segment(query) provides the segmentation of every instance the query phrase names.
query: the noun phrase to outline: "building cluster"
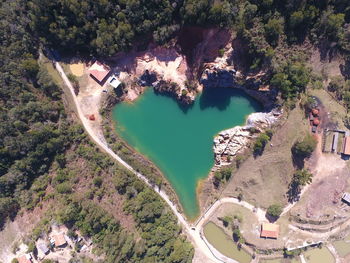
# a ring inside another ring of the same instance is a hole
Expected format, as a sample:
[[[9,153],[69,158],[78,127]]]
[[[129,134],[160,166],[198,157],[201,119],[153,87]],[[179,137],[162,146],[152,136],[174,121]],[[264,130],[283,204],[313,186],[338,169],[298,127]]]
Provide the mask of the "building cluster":
[[[350,137],[347,131],[343,130],[336,129],[332,130],[325,130],[324,134],[323,143],[323,151],[326,152],[339,154],[343,156],[344,157],[349,157],[350,155]]]
[[[46,258],[55,258],[55,253],[57,252],[61,253],[63,251],[68,248],[67,253],[70,254],[70,250],[74,247],[75,249],[79,248],[79,252],[83,252],[87,250],[92,244],[92,242],[85,239],[77,234],[76,237],[71,237],[67,236],[67,230],[65,227],[64,230],[58,232],[54,231],[49,234],[48,239],[41,239],[37,240],[36,245],[36,253],[29,253],[23,254],[17,258],[19,263],[35,263],[40,262]]]

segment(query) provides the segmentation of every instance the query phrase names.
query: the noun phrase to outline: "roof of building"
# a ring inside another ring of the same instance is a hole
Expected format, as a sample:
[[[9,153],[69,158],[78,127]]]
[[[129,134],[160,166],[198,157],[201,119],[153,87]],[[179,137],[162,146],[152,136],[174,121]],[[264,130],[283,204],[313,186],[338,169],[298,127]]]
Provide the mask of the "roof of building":
[[[110,70],[107,66],[97,61],[88,69],[89,74],[93,76],[94,78],[100,82],[104,82],[103,81],[107,76],[109,74]]]
[[[319,110],[315,108],[313,110],[312,108],[312,113],[314,116],[318,116],[319,112]]]
[[[261,237],[274,238],[276,238],[277,240],[279,233],[279,225],[275,224],[267,223],[263,223],[261,229]]]
[[[66,244],[67,242],[63,234],[59,234],[54,236],[53,237],[55,244],[55,246],[58,247]]]
[[[343,154],[348,155],[350,155],[350,137],[348,136],[346,136],[344,140],[343,153]]]
[[[111,85],[115,88],[118,88],[121,83],[117,77],[113,75],[110,79],[109,81],[110,85]]]
[[[313,124],[317,126],[318,124],[319,126],[320,122],[318,118],[316,118],[313,120]]]
[[[31,258],[29,255],[22,255],[21,257],[17,258],[18,262],[21,263],[32,263]]]
[[[345,192],[342,197],[342,200],[346,201],[346,202],[350,203],[350,194],[346,192]]]
[[[49,249],[46,244],[42,243],[39,243],[37,246],[40,251],[41,249],[41,252],[45,254],[49,252]]]

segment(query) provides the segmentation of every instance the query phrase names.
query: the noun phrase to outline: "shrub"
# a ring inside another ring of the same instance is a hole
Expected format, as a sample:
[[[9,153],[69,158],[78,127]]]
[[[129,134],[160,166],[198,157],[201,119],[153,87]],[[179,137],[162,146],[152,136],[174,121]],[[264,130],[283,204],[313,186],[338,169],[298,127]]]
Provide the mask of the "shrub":
[[[232,169],[230,168],[224,168],[220,169],[221,170],[215,172],[215,178],[220,181],[228,181],[230,178],[232,174]]]
[[[234,229],[232,235],[235,242],[241,242],[242,244],[243,240],[243,237],[239,228],[235,228],[237,229]]]
[[[68,182],[64,182],[56,186],[56,189],[58,193],[63,194],[67,194],[72,192],[72,188],[70,183]]]
[[[93,183],[96,187],[100,187],[101,186],[103,181],[101,177],[96,177],[93,179]]]
[[[229,226],[232,221],[232,218],[229,216],[225,216],[222,218],[220,218],[223,223],[224,226],[227,227]]]
[[[272,217],[279,217],[281,214],[283,210],[282,206],[278,204],[272,204],[274,205],[270,205],[267,210],[267,214]]]
[[[302,141],[299,141],[295,143],[292,149],[293,154],[303,159],[311,156],[312,152],[315,150],[317,143],[316,139],[312,136],[309,134],[307,135],[306,135]]]
[[[256,140],[253,147],[254,153],[255,154],[261,154],[263,151],[267,142],[271,139],[270,138],[266,133],[261,133]]]
[[[236,168],[239,168],[240,166],[244,161],[244,156],[242,155],[237,155],[235,160],[236,162]]]
[[[312,181],[313,174],[312,174],[306,169],[301,169],[296,171],[293,177],[292,182],[293,183],[298,186],[305,186],[306,184],[310,184]]]

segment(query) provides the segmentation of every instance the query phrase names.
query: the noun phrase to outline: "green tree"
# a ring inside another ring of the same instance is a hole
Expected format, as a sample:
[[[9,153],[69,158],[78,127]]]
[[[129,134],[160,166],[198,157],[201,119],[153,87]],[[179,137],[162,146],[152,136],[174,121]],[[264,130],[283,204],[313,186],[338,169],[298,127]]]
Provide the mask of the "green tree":
[[[292,151],[294,155],[303,159],[311,156],[312,152],[315,150],[317,143],[317,141],[312,135],[308,134],[302,140],[295,143],[292,148]]]
[[[225,217],[220,218],[226,228],[227,227],[232,223],[232,217],[228,216],[223,216]]]
[[[234,241],[237,242],[243,243],[244,242],[243,237],[239,228],[235,228],[233,231],[232,236]]]
[[[265,26],[265,31],[266,37],[269,42],[272,46],[277,46],[279,37],[283,32],[283,30],[284,22],[282,18],[270,18]]]
[[[280,90],[281,94],[284,99],[293,99],[297,97],[299,93],[305,91],[306,87],[310,80],[310,69],[306,67],[303,63],[297,62],[289,62],[277,71],[272,77],[270,82],[272,86]]]
[[[94,185],[98,187],[102,187],[101,186],[103,182],[103,181],[102,177],[98,176],[99,177],[95,177],[93,180]]]
[[[345,15],[342,13],[335,14],[333,9],[331,8],[326,9],[328,10],[323,11],[323,12],[319,18],[317,24],[315,25],[315,29],[318,35],[324,38],[335,41],[339,39],[340,35],[342,34],[343,26],[345,22]]]
[[[256,140],[253,147],[254,153],[255,154],[262,154],[263,150],[264,150],[265,146],[270,139],[270,137],[265,133],[261,133]]]
[[[276,218],[280,216],[283,210],[282,206],[279,204],[272,204],[274,205],[270,205],[267,210],[267,214],[272,217]]]
[[[300,169],[302,170],[297,170],[294,174],[293,178],[293,182],[297,184],[299,186],[304,186],[311,183],[313,175],[306,169]]]

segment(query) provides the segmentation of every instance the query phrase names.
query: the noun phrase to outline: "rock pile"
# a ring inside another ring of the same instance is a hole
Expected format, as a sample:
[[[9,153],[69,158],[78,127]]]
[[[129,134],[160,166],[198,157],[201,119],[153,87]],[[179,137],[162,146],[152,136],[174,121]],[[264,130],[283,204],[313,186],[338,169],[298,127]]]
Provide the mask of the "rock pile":
[[[246,122],[246,126],[237,126],[233,128],[222,131],[214,138],[214,143],[213,147],[215,158],[215,165],[218,166],[227,165],[231,163],[232,158],[242,151],[247,148],[251,140],[256,136],[258,130],[260,132],[270,127],[278,120],[282,113],[282,111],[274,110],[268,113],[254,113],[250,114]]]

